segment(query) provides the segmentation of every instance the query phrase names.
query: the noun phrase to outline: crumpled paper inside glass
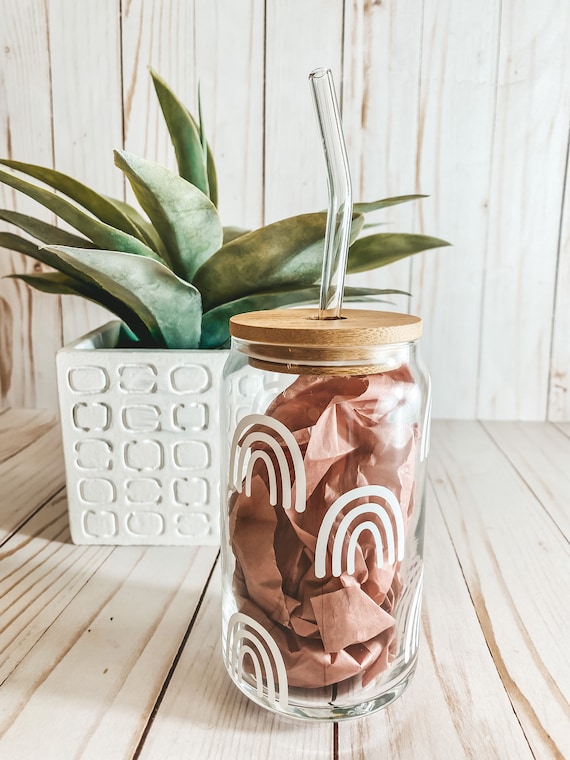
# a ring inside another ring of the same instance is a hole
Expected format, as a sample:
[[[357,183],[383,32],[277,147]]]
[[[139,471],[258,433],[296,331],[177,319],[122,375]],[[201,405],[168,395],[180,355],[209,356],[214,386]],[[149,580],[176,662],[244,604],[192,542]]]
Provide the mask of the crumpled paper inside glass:
[[[398,561],[377,567],[375,542],[370,530],[363,530],[357,539],[354,573],[342,572],[338,578],[332,574],[331,545],[327,549],[327,569],[324,579],[315,576],[315,552],[318,532],[325,514],[338,497],[359,486],[380,485],[390,488],[400,504],[405,527],[413,507],[416,416],[410,409],[409,399],[417,389],[407,366],[391,372],[364,376],[300,376],[272,402],[265,414],[285,424],[294,436],[302,452],[306,477],[306,511],[298,512],[270,504],[267,466],[258,459],[253,468],[250,497],[243,490],[230,496],[230,541],[236,559],[234,588],[238,609],[258,621],[274,639],[282,653],[290,686],[322,688],[360,674],[364,686],[384,671],[394,658],[395,640],[394,609],[402,590]],[[295,475],[291,458],[283,441],[293,483]],[[364,519],[371,520],[370,513],[351,523],[351,531]],[[336,523],[345,515],[341,511]]]

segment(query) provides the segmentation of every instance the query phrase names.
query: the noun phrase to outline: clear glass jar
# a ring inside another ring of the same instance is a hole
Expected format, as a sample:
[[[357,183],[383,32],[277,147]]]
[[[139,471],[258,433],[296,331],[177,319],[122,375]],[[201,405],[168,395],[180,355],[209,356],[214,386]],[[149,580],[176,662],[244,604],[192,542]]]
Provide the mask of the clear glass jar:
[[[421,333],[421,319],[409,315],[346,309],[340,321],[317,320],[314,310],[297,309],[250,313],[231,318],[232,348],[225,370],[225,415],[227,439],[222,461],[227,483],[222,502],[223,658],[230,677],[249,698],[268,709],[302,719],[341,719],[366,715],[392,702],[404,691],[415,669],[419,636],[423,559],[425,465],[428,446],[430,406],[429,378],[418,359],[416,343]]]

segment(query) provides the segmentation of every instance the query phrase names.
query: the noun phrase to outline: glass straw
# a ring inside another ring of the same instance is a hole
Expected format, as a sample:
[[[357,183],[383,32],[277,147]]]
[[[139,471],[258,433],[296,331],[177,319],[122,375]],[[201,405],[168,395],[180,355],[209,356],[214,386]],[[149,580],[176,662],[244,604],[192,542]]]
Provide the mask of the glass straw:
[[[331,69],[319,68],[310,73],[309,78],[325,155],[329,201],[320,292],[319,319],[340,319],[341,315],[352,215],[352,189],[347,155]]]

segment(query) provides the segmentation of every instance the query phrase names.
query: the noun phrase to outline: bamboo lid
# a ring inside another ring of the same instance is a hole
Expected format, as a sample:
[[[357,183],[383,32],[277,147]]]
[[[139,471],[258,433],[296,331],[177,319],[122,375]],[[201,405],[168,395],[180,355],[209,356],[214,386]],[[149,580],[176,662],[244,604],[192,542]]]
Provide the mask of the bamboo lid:
[[[355,374],[384,371],[391,367],[384,366],[386,346],[409,343],[418,339],[422,331],[422,321],[419,317],[407,314],[356,309],[345,309],[341,320],[319,320],[317,309],[281,309],[277,310],[252,312],[238,315],[230,318],[230,333],[239,342],[238,349],[249,356],[250,363],[261,368],[298,373],[314,372],[318,366],[318,373],[333,374]]]
[[[351,346],[374,346],[408,342],[420,338],[422,330],[422,321],[419,317],[407,314],[369,310],[347,309],[343,310],[343,318],[338,320],[318,320],[316,309],[282,309],[245,313],[230,318],[230,331],[232,336],[244,340],[277,345],[334,347]]]

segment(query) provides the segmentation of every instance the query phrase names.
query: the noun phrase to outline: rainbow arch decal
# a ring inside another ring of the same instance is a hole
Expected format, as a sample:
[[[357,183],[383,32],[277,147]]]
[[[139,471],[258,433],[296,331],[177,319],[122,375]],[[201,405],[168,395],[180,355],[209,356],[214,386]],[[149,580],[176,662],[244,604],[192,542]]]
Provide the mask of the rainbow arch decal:
[[[420,462],[424,461],[427,457],[429,453],[430,443],[430,427],[432,407],[432,390],[431,377],[428,376],[428,389],[426,406],[422,430],[422,438],[420,448]]]
[[[281,480],[283,508],[290,509],[293,505],[291,476],[286,456],[282,446],[275,436],[262,430],[257,430],[246,434],[240,446],[240,440],[249,426],[263,427],[276,433],[282,438],[291,454],[295,479],[295,512],[304,512],[306,507],[306,479],[302,454],[292,433],[283,423],[266,415],[252,414],[243,418],[238,424],[232,440],[230,459],[230,488],[240,493],[245,485],[246,496],[251,496],[251,487],[253,468],[256,461],[263,461],[267,469],[270,488],[270,505],[277,506],[277,478]],[[266,451],[256,450],[252,451],[252,446],[257,443],[263,443],[273,451],[278,467],[278,472],[276,472],[273,460]]]
[[[404,641],[404,662],[409,662],[413,657],[418,649],[419,643],[421,616],[423,580],[423,571],[420,572],[418,580],[413,592],[406,599],[402,599],[402,605],[398,613],[400,619],[404,621],[406,625],[406,633]],[[413,583],[409,580],[408,587]]]
[[[225,658],[231,676],[238,684],[245,683],[243,668],[244,659],[247,654],[251,658],[253,665],[255,686],[257,694],[260,698],[264,698],[264,678],[267,692],[266,697],[269,703],[275,708],[287,709],[288,703],[288,684],[286,670],[282,656],[277,645],[266,629],[254,619],[240,612],[236,612],[231,617],[228,624],[225,651]],[[274,674],[274,668],[277,675],[278,698],[276,694],[276,686]]]
[[[334,524],[342,510],[352,502],[363,498],[372,497],[383,500],[384,504],[370,502],[350,508],[339,524],[333,537],[332,558],[332,574],[337,577],[342,574],[342,553],[348,531],[354,519],[366,514],[373,515],[381,521],[385,533],[388,564],[403,560],[405,539],[403,518],[400,505],[394,493],[384,486],[369,485],[356,488],[338,498],[325,513],[317,538],[315,557],[315,574],[317,578],[324,578],[326,574],[326,562],[327,548]],[[376,545],[376,567],[381,568],[384,563],[384,541],[376,523],[371,520],[365,520],[353,529],[348,543],[346,561],[346,573],[353,574],[355,570],[355,555],[358,539],[364,530],[370,530]]]

